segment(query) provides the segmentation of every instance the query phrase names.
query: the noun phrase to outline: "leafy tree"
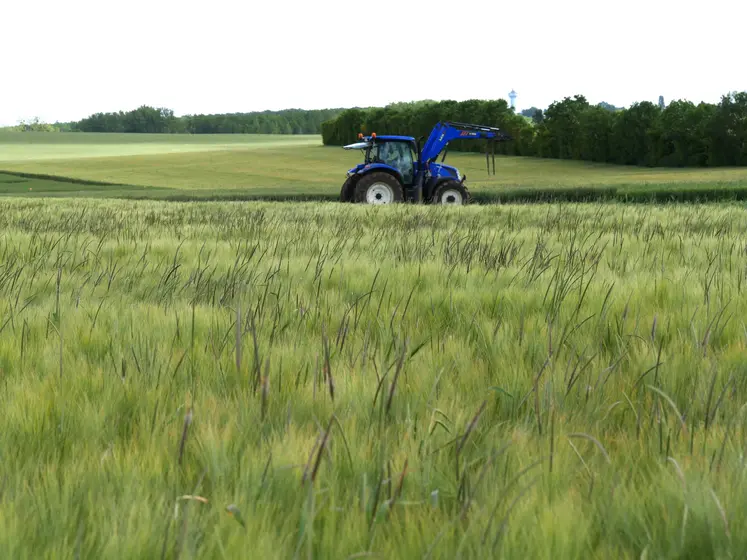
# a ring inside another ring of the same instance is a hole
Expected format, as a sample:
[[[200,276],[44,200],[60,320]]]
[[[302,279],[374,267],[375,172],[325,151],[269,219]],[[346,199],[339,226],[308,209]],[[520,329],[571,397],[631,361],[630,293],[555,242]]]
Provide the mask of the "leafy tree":
[[[572,98],[568,96],[561,101],[552,103],[544,113],[543,125],[548,132],[547,139],[550,143],[549,152],[553,157],[563,159],[580,159],[582,137],[584,132],[582,128],[582,115],[589,107],[589,103],[583,95],[576,95]]]
[[[647,101],[635,103],[628,109],[621,112],[615,122],[613,145],[616,155],[615,162],[620,164],[637,165],[655,165],[656,157],[654,149],[656,125],[661,113],[659,106]]]
[[[11,130],[27,132],[60,132],[60,127],[41,121],[38,117],[34,117],[33,119],[20,121],[19,125],[15,127]]]
[[[580,145],[577,159],[598,162],[609,162],[612,158],[612,137],[616,118],[616,114],[598,105],[586,108],[580,115],[580,127],[584,131],[580,136]]]
[[[689,166],[704,166],[708,165],[709,140],[707,132],[716,109],[713,105],[702,103],[697,106],[688,101],[675,100],[663,110],[653,130],[656,146],[655,159],[659,165],[680,167]]]
[[[714,113],[710,128],[710,137],[709,164],[714,165],[740,166],[747,165],[747,91],[723,96]]]

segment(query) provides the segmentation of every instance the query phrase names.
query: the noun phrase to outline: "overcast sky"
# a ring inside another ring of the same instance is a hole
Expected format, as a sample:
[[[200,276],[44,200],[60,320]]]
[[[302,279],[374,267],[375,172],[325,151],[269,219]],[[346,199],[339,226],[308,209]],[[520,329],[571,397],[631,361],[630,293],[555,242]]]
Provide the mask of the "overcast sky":
[[[723,93],[747,90],[746,0],[715,0],[693,3],[669,0],[630,0],[615,2],[525,0],[512,3],[495,0],[427,1],[413,0],[326,0],[304,1],[262,0],[127,0],[0,0],[0,126],[36,116],[47,121],[76,120],[95,112],[133,109],[142,104],[172,108],[177,114],[235,112],[270,109],[366,106],[421,99],[506,98],[512,88],[518,92],[517,108],[544,107],[555,100],[581,92],[591,101],[627,105],[636,100],[679,99],[717,102]]]

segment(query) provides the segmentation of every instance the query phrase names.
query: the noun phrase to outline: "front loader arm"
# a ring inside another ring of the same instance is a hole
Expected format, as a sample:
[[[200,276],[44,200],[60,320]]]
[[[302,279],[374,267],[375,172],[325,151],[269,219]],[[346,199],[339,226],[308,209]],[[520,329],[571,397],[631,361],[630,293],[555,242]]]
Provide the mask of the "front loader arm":
[[[420,162],[424,164],[435,160],[445,147],[453,140],[472,139],[506,140],[511,138],[497,128],[486,126],[463,123],[449,122],[439,122],[432,131],[421,151],[420,158]]]
[[[421,203],[423,195],[423,188],[430,163],[436,160],[438,156],[450,141],[457,139],[486,139],[492,142],[497,141],[511,140],[511,137],[494,127],[446,121],[437,123],[420,152],[418,170],[414,187],[415,200]],[[493,160],[493,170],[495,173],[495,164]]]

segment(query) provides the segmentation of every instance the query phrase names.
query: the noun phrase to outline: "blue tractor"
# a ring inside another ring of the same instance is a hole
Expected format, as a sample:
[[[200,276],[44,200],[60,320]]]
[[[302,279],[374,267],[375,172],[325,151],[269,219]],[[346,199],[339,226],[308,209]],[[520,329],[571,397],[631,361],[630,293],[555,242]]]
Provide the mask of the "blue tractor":
[[[374,204],[386,204],[406,201],[456,205],[467,204],[471,199],[465,183],[466,178],[457,168],[443,164],[448,144],[453,140],[484,139],[489,141],[493,152],[493,173],[495,173],[494,142],[510,140],[510,136],[493,127],[455,122],[438,122],[421,149],[419,141],[410,136],[377,135],[373,132],[369,137],[359,133],[359,142],[344,146],[344,150],[361,149],[364,153],[364,162],[349,170],[340,194],[340,201]],[[444,154],[439,164],[436,160],[443,150]],[[490,172],[488,154],[486,150],[486,161]]]

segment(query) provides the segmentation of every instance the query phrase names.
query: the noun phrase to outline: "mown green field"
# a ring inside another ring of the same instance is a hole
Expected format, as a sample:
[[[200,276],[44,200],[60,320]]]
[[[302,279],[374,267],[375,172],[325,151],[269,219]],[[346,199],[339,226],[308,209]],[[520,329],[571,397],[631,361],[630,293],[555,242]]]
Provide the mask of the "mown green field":
[[[311,136],[225,135],[160,135],[57,133],[0,133],[0,171],[32,175],[29,181],[63,177],[69,180],[60,185],[38,184],[30,193],[11,183],[0,181],[0,195],[77,196],[88,190],[92,196],[106,196],[169,199],[284,199],[337,200],[346,170],[362,159],[359,151],[347,152],[338,147],[323,147],[320,138]],[[484,157],[477,154],[460,154],[451,152],[446,161],[461,169],[476,200],[485,202],[520,200],[612,198],[627,200],[685,200],[717,198],[747,198],[747,168],[691,169],[640,168],[532,158],[496,157],[496,175],[487,175]],[[74,182],[81,180],[104,184],[108,189],[82,188]]]
[[[4,558],[293,558],[743,558],[747,552],[746,444],[747,365],[747,216],[739,205],[501,205],[463,208],[365,207],[335,204],[201,203],[28,199],[0,199],[0,555]]]
[[[0,132],[0,161],[29,161],[92,158],[104,156],[158,155],[165,154],[215,151],[242,150],[276,145],[291,146],[316,145],[320,143],[319,137],[312,135],[285,136],[281,135],[202,134],[198,135],[180,134],[92,133]]]

